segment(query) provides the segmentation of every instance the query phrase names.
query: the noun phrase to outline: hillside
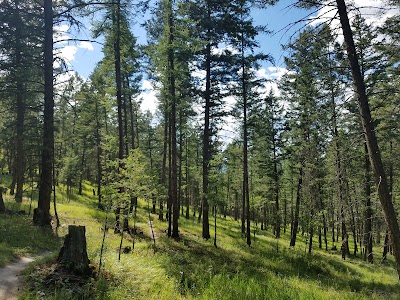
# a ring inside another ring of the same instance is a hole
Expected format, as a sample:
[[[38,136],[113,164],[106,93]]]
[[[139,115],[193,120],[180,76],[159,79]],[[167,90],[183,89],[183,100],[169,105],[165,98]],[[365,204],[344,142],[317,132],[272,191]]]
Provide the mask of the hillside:
[[[53,262],[61,244],[56,236],[32,226],[30,216],[6,215],[0,217],[0,264],[4,265],[11,257],[28,253],[38,253],[44,250],[53,250],[53,256],[26,271],[26,284],[22,299],[230,299],[399,299],[400,285],[391,261],[390,266],[370,265],[357,258],[351,258],[343,261],[337,251],[325,251],[317,249],[310,255],[306,251],[305,237],[301,237],[295,248],[289,248],[289,238],[286,232],[279,240],[274,238],[270,230],[262,231],[257,227],[252,228],[252,247],[248,247],[240,232],[240,224],[229,217],[217,217],[217,247],[214,247],[212,239],[207,241],[201,238],[201,225],[194,219],[187,220],[181,216],[179,221],[181,238],[177,241],[166,237],[166,222],[159,222],[156,215],[149,215],[154,225],[156,245],[155,250],[149,225],[148,203],[139,200],[136,222],[137,231],[132,252],[121,256],[121,261],[117,261],[120,236],[109,230],[106,235],[102,275],[85,283],[80,287],[76,284],[70,284],[61,278],[56,285],[48,285],[49,274],[53,271]],[[59,194],[57,208],[61,223],[58,233],[62,237],[66,232],[68,224],[86,225],[89,257],[94,266],[98,267],[101,244],[106,213],[96,209],[96,199],[91,194],[91,187],[85,185],[84,196],[73,196],[68,199],[63,193]],[[123,247],[132,246],[133,238],[124,234]],[[25,202],[18,209],[28,211],[30,202]],[[113,218],[112,214],[108,214],[109,219]],[[11,207],[9,199],[6,204]]]

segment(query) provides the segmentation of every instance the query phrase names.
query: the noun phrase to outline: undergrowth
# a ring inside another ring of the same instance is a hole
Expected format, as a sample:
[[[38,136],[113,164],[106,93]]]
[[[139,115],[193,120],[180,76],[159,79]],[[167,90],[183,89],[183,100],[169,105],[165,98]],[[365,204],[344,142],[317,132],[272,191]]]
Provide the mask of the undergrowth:
[[[122,255],[121,261],[117,261],[120,236],[113,233],[112,228],[107,232],[104,253],[102,271],[97,277],[86,282],[77,290],[62,284],[55,288],[46,288],[46,275],[43,271],[51,261],[42,262],[26,271],[27,284],[22,299],[187,299],[379,299],[400,299],[400,289],[392,259],[389,265],[370,265],[355,257],[343,261],[338,252],[314,249],[312,254],[307,254],[305,240],[300,234],[296,247],[289,248],[289,233],[283,234],[282,239],[276,240],[269,231],[258,231],[252,237],[252,247],[248,247],[240,231],[240,225],[229,217],[217,219],[217,248],[213,246],[213,240],[207,241],[201,238],[201,226],[195,217],[190,219],[180,218],[180,240],[174,240],[166,237],[167,222],[158,221],[158,215],[150,215],[156,235],[156,249],[154,249],[148,218],[148,204],[144,201],[139,201],[138,213],[135,223],[138,229],[134,241],[130,235],[125,234],[123,246],[133,248],[130,253]],[[58,209],[61,225],[58,232],[61,236],[66,234],[68,224],[85,225],[86,231],[89,257],[94,265],[98,268],[102,234],[106,213],[96,208],[96,198],[92,193],[92,187],[85,185],[84,196],[66,197],[61,187],[58,196]],[[29,218],[18,216],[8,216],[0,219],[0,244],[3,249],[0,253],[11,252],[16,256],[22,251],[32,252],[42,250],[43,245],[57,245],[57,239],[50,233],[41,234],[40,230],[31,226]],[[17,239],[17,232],[31,237],[31,239]],[[107,217],[113,222],[114,215],[110,213]],[[8,230],[14,225],[14,230]]]

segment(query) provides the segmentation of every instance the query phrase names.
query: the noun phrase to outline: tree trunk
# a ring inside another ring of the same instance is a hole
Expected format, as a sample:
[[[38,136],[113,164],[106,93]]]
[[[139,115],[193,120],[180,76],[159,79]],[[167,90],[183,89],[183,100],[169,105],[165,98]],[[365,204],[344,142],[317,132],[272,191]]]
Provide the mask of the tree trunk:
[[[242,203],[241,220],[241,230],[242,234],[245,234],[245,221],[246,213],[245,215],[246,209],[246,201],[244,189],[244,180],[242,183]]]
[[[372,119],[367,95],[366,92],[364,80],[362,76],[354,43],[352,31],[350,25],[344,0],[336,0],[344,37],[347,47],[347,52],[358,102],[359,110],[362,122],[370,160],[377,186],[379,196],[385,215],[385,219],[389,229],[395,258],[397,266],[397,271],[400,279],[400,231],[396,213],[391,200],[388,184],[381,157],[375,132],[374,123]]]
[[[175,78],[174,55],[174,32],[173,13],[172,0],[169,3],[168,28],[169,26],[169,42],[168,40],[169,48],[168,53],[169,75],[170,86],[169,87],[169,94],[171,102],[171,122],[170,126],[171,130],[171,174],[172,178],[171,183],[171,192],[172,200],[171,198],[172,212],[172,232],[171,236],[174,238],[179,238],[178,224],[179,212],[178,199],[177,180],[178,174],[177,165],[177,161],[176,128],[176,115],[177,107],[176,103]]]
[[[217,212],[216,205],[214,205],[214,246],[217,247]]]
[[[16,67],[18,74],[17,73],[16,92],[16,148],[15,165],[15,169],[16,189],[15,198],[16,202],[22,202],[25,167],[24,139],[24,122],[25,116],[24,89],[24,85],[22,81],[22,75],[21,54],[19,49],[20,45],[19,39],[17,37],[16,41],[17,45],[16,54]],[[16,26],[16,35],[20,37],[20,26]],[[16,6],[16,13],[19,14],[19,10]]]
[[[5,213],[6,211],[6,210],[3,198],[3,189],[4,191],[3,187],[0,187],[0,213]]]
[[[291,233],[290,247],[291,246],[295,246],[297,233],[298,230],[299,218],[300,204],[302,187],[303,173],[303,168],[301,167],[300,169],[296,197],[295,210],[293,222],[293,227]]]
[[[178,158],[179,162],[178,175],[177,195],[177,199],[178,211],[181,210],[181,213],[183,216],[184,212],[184,207],[182,198],[182,167],[183,159],[182,161],[183,155],[183,142],[182,117],[182,110],[180,110],[179,113],[179,151]],[[178,213],[178,217],[179,219],[179,215]]]
[[[328,251],[327,231],[327,224],[325,212],[324,208],[324,204],[322,198],[323,197],[319,197],[320,199],[320,203],[322,214],[323,228],[324,242],[325,246],[325,250]],[[320,187],[319,186],[321,192],[321,185]]]
[[[275,135],[274,133],[273,142],[273,154],[274,164],[274,187],[275,207],[275,237],[280,239],[281,214],[280,216],[279,194],[279,178],[277,162],[276,147]],[[273,132],[276,129],[272,128]]]
[[[124,130],[124,139],[125,151],[125,155],[128,156],[129,154],[129,150],[128,131],[128,123],[127,106],[128,96],[126,91],[129,86],[125,79],[124,81],[123,78],[122,80],[123,75],[121,75],[122,86],[123,96],[123,101],[122,105],[123,110]]]
[[[311,224],[310,223],[309,239],[309,246],[308,253],[311,254],[312,250],[313,241],[314,229],[313,225]],[[311,218],[313,218],[313,209],[311,212]]]
[[[63,247],[61,249],[58,256],[58,262],[71,272],[80,275],[91,275],[91,270],[89,266],[90,261],[89,261],[87,253],[87,249],[85,233],[85,226],[80,226],[68,225],[68,233],[65,238]]]
[[[120,21],[121,13],[120,0],[117,0],[114,9],[113,7],[112,21],[115,32],[115,38],[113,46],[114,48],[114,57],[115,79],[116,88],[117,108],[118,130],[118,149],[119,169],[122,169],[123,167],[122,159],[124,158],[124,135],[123,112],[122,87],[121,66],[121,56],[120,42],[121,30]],[[118,202],[116,209],[116,220],[115,233],[120,232],[120,214],[121,210],[120,205],[122,204]],[[125,187],[119,187],[119,192],[122,193]]]
[[[95,103],[95,108],[96,128],[96,133],[97,163],[97,188],[98,204],[98,208],[103,209],[101,190],[102,174],[102,168],[101,159],[102,153],[101,140],[100,129],[99,112],[98,103],[98,99],[96,96]]]
[[[284,233],[286,233],[287,223],[287,200],[286,193],[285,191],[284,198]]]
[[[190,218],[190,213],[189,208],[190,204],[189,191],[189,141],[187,137],[186,138],[186,158],[185,177],[185,182],[186,186],[185,189],[186,207],[186,211],[185,218],[188,219]]]
[[[83,180],[84,166],[85,162],[86,146],[86,138],[84,138],[83,143],[82,155],[81,160],[80,176],[79,179],[79,187],[78,194],[81,195],[82,195],[83,185]]]
[[[346,224],[344,218],[345,220],[345,216],[343,204],[341,206],[341,211],[340,215],[341,219],[341,225],[342,243],[342,251],[343,255],[348,255],[350,254],[349,249],[348,240],[348,236]]]
[[[44,227],[50,226],[51,219],[50,212],[50,208],[52,188],[52,175],[54,143],[54,97],[53,74],[53,13],[52,0],[44,0],[44,50],[43,54],[44,58],[44,110],[43,117],[44,121],[43,130],[43,142],[41,168],[41,172],[39,186],[39,193],[38,206],[34,211],[33,220],[34,224]]]
[[[210,239],[209,224],[209,215],[208,192],[209,178],[210,146],[210,118],[211,96],[211,46],[210,41],[206,47],[206,79],[205,102],[205,109],[203,141],[203,184],[202,207],[203,222],[202,225],[202,237],[206,239]]]
[[[382,259],[382,263],[386,262],[387,260],[387,255],[389,252],[389,233],[387,229],[386,231],[384,243]]]
[[[246,70],[244,54],[244,38],[242,32],[241,39],[241,47],[242,69],[242,88],[243,110],[243,202],[245,210],[246,226],[246,239],[249,246],[251,245],[250,218],[250,210],[249,187],[248,160],[248,134],[247,111],[247,85]]]
[[[166,187],[167,181],[166,183],[167,165],[167,161],[168,135],[169,123],[168,118],[169,120],[168,113],[168,104],[165,104],[164,123],[164,131],[163,150],[162,163],[161,178],[161,182],[162,186]],[[160,201],[159,220],[163,221],[164,219],[163,204],[163,196],[161,196]]]
[[[239,217],[239,195],[238,191],[235,191],[235,205],[234,216],[234,220],[237,221]]]

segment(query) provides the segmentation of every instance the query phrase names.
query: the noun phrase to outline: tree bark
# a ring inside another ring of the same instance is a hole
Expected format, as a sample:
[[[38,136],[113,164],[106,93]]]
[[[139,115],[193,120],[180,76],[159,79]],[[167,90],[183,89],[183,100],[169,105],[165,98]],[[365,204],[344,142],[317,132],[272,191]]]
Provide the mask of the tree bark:
[[[178,176],[177,163],[177,150],[176,127],[176,115],[177,109],[176,100],[175,76],[174,55],[174,31],[173,12],[172,1],[169,1],[169,6],[168,25],[169,29],[168,52],[169,76],[170,85],[169,88],[169,93],[171,104],[171,122],[170,126],[171,130],[171,174],[172,178],[171,183],[171,192],[172,200],[171,198],[172,212],[172,232],[171,236],[174,238],[179,238],[178,224],[179,212],[178,199],[177,180]]]
[[[392,241],[393,251],[397,266],[397,272],[400,279],[400,231],[396,213],[391,199],[388,184],[381,157],[380,151],[375,133],[374,123],[372,119],[368,99],[366,92],[364,80],[361,73],[352,32],[347,14],[346,5],[344,0],[336,0],[339,15],[344,37],[347,47],[347,52],[358,102],[359,110],[362,122],[370,160],[375,179],[380,200],[385,215],[385,219],[389,229]]]
[[[370,165],[367,146],[365,143],[365,180],[364,186],[365,192],[365,223],[364,227],[365,251],[365,257],[368,262],[373,263],[373,252],[372,254],[373,247],[372,240],[373,242],[372,227],[372,217],[371,194],[371,188],[370,181],[371,183],[370,169]]]
[[[206,79],[205,102],[205,109],[203,141],[203,182],[202,209],[202,216],[203,220],[202,225],[202,237],[206,239],[210,239],[209,224],[209,213],[208,194],[209,176],[210,148],[210,122],[211,90],[211,46],[210,41],[206,47]]]
[[[98,99],[96,96],[95,103],[95,108],[96,128],[96,134],[97,164],[97,189],[98,203],[98,207],[99,209],[103,209],[101,190],[102,174],[102,166],[101,161],[102,151],[101,142],[100,127],[99,114]]]
[[[3,198],[3,187],[0,187],[0,213],[5,213],[6,211],[6,210]]]
[[[122,96],[122,88],[121,65],[121,59],[120,38],[121,34],[120,15],[120,0],[118,0],[115,5],[113,9],[112,19],[113,25],[115,32],[115,38],[113,46],[114,48],[114,58],[115,80],[116,88],[117,108],[118,130],[118,149],[119,169],[122,169],[123,167],[122,159],[124,158],[124,149],[125,151],[124,142],[123,105]],[[122,204],[118,202],[116,209],[116,221],[115,232],[119,232],[121,230],[120,225],[120,214],[121,210],[120,205]],[[121,186],[119,189],[122,194],[124,187]]]
[[[247,86],[246,69],[244,51],[244,37],[242,32],[241,35],[241,44],[242,76],[242,89],[243,111],[243,202],[245,210],[246,228],[246,239],[249,246],[251,245],[250,220],[250,211],[249,188],[249,183],[248,160],[248,133],[247,110]]]
[[[44,58],[44,111],[43,117],[44,121],[43,134],[43,142],[41,168],[39,187],[39,193],[38,206],[34,211],[33,220],[34,224],[43,227],[50,226],[51,219],[50,212],[50,208],[52,188],[52,176],[54,141],[54,97],[53,74],[53,13],[52,0],[44,0],[44,50],[43,54]]]
[[[275,207],[275,236],[276,238],[280,238],[281,222],[281,218],[279,200],[279,180],[278,167],[276,149],[275,129],[273,128],[272,127],[273,133],[273,156],[274,164],[273,162],[274,168],[274,187]]]
[[[64,244],[59,253],[58,258],[58,262],[71,272],[75,273],[79,275],[89,275],[91,272],[89,265],[90,262],[88,258],[87,251],[86,239],[85,234],[85,226],[78,226],[68,225],[68,233],[65,238]]]
[[[291,234],[290,246],[295,246],[297,233],[298,230],[299,220],[300,203],[301,197],[302,184],[303,176],[303,168],[301,167],[300,169],[298,182],[297,191],[296,197],[295,210],[292,229]]]
[[[162,186],[166,187],[167,182],[166,181],[167,165],[167,161],[168,135],[169,123],[168,118],[169,120],[168,113],[168,104],[165,104],[164,121],[164,131],[163,150],[162,163],[161,178],[161,182]],[[164,219],[163,204],[163,200],[164,200],[161,195],[160,201],[159,214],[159,220],[163,221]]]
[[[23,71],[23,66],[21,61],[22,57],[21,52],[21,48],[19,37],[16,40],[16,51],[15,55],[16,57],[15,61],[17,74],[16,75],[16,146],[15,169],[16,190],[15,197],[16,202],[22,202],[23,194],[23,189],[25,169],[24,137],[25,104],[24,101],[24,86],[22,77]],[[15,6],[16,18],[18,18],[16,29],[15,33],[17,37],[21,35],[21,30],[20,25],[22,21],[20,17],[19,12],[18,1],[16,1]]]

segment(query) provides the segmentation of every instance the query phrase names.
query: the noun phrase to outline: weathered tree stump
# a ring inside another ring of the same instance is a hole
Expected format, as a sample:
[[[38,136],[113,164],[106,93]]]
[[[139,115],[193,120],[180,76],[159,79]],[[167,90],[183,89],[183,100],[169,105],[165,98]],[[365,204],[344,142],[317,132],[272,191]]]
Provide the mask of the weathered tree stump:
[[[66,235],[63,247],[62,247],[58,256],[58,262],[69,271],[79,275],[91,275],[91,269],[89,266],[90,260],[88,259],[85,232],[85,226],[80,226],[68,225],[68,234]]]
[[[0,187],[0,213],[5,213],[6,211],[6,210],[3,198],[3,187]]]

